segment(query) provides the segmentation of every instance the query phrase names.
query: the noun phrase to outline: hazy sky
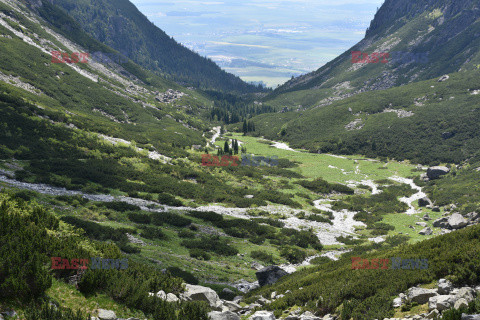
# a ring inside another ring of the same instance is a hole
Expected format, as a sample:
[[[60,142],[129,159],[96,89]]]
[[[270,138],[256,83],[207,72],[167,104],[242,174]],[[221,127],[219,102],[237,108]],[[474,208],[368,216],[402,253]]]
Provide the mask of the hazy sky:
[[[276,0],[272,1],[252,0],[197,1],[193,0],[167,1],[143,0],[131,0],[135,5],[156,25],[179,42],[204,56],[208,56],[226,70],[240,76],[247,81],[263,81],[270,86],[274,86],[285,81],[291,77],[317,69],[361,40],[378,7],[382,4],[384,0],[336,0],[332,1],[320,0]]]

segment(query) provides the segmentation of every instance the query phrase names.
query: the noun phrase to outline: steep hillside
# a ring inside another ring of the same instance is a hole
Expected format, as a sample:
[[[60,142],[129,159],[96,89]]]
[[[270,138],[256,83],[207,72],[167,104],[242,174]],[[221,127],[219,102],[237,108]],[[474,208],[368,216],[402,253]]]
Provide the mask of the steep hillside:
[[[171,79],[184,85],[207,89],[215,89],[224,91],[244,93],[261,91],[261,88],[245,83],[238,77],[221,70],[214,62],[193,52],[181,45],[152,23],[128,0],[117,0],[113,1],[95,0],[72,1],[68,0],[56,0],[50,3],[45,0],[41,6],[38,1],[26,1],[36,7],[42,16],[63,31],[72,34],[72,23],[63,23],[54,18],[51,13],[55,6],[62,8],[79,24],[75,24],[102,43],[107,45],[122,53],[140,65],[158,74]]]
[[[332,61],[316,71],[291,80],[276,90],[265,99],[273,105],[294,107],[299,105],[306,107],[328,105],[333,101],[366,91],[384,89],[412,82],[430,79],[447,73],[475,69],[480,63],[480,21],[480,9],[478,2],[471,0],[449,1],[424,1],[420,3],[413,0],[386,0],[376,14],[363,40]],[[389,53],[388,63],[379,62],[375,63],[352,63],[352,50],[370,54],[375,53]]]

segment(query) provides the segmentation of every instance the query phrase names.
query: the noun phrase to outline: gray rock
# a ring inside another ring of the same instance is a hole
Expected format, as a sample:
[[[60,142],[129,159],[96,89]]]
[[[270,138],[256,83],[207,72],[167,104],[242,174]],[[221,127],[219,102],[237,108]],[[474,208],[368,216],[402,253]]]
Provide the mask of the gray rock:
[[[445,228],[449,227],[448,221],[448,217],[442,217],[440,218],[439,218],[433,222],[433,227],[441,228]]]
[[[265,311],[257,311],[251,316],[247,319],[254,320],[276,320],[275,316],[274,316],[273,312]]]
[[[433,232],[431,228],[429,227],[427,227],[423,229],[418,233],[421,235],[431,235]]]
[[[166,300],[167,296],[165,292],[162,290],[161,290],[157,292],[156,295],[159,298],[163,300]]]
[[[234,303],[238,303],[243,300],[243,296],[236,296],[233,300]]]
[[[441,177],[441,176],[449,173],[450,171],[450,169],[444,166],[436,166],[428,168],[427,173],[427,177],[431,180],[437,179]]]
[[[454,304],[454,308],[456,309],[460,309],[462,307],[468,307],[468,303],[466,299],[462,298],[458,299]]]
[[[232,312],[228,311],[224,312],[213,311],[208,314],[208,315],[211,320],[240,320],[240,316]]]
[[[447,295],[440,295],[435,297],[431,298],[433,299],[436,299],[436,309],[439,311],[448,310],[446,309],[452,308],[455,302],[453,296]]]
[[[470,302],[474,300],[475,290],[469,287],[463,287],[458,290],[458,291],[455,295],[455,296],[457,300],[462,298],[466,300],[468,302]]]
[[[417,225],[424,227],[424,228],[427,227],[427,223],[425,222],[416,222],[416,226]]]
[[[428,313],[425,317],[425,318],[430,319],[435,319],[439,316],[440,312],[438,310],[434,309]]]
[[[328,314],[324,316],[322,320],[335,320],[336,318],[331,315],[332,314]]]
[[[462,313],[461,320],[480,320],[480,314],[473,315],[469,315],[465,314]]]
[[[242,309],[242,307],[238,304],[234,302],[230,301],[223,301],[223,305],[224,311],[236,312]]]
[[[468,222],[462,215],[458,213],[455,213],[448,217],[448,224],[451,229],[460,229],[466,226]]]
[[[189,301],[204,301],[208,303],[212,308],[221,308],[221,302],[217,294],[213,289],[201,286],[186,284],[185,291],[182,295],[183,299]]]
[[[423,217],[424,222],[425,221],[427,221],[431,220],[430,216],[427,214],[426,213]]]
[[[449,294],[453,288],[453,286],[451,282],[445,279],[440,279],[438,285],[438,293],[441,295]]]
[[[290,315],[285,318],[283,319],[286,320],[299,320],[299,317],[296,315]]]
[[[427,303],[428,302],[430,297],[433,297],[437,295],[436,291],[433,289],[427,289],[415,287],[408,289],[407,296],[410,301],[415,302],[421,304]]]
[[[98,309],[98,318],[101,320],[115,320],[117,319],[116,315],[113,311],[102,309]]]
[[[433,212],[440,212],[440,207],[438,206],[434,206],[432,209]]]
[[[179,300],[179,299],[176,295],[172,293],[168,293],[166,297],[166,301],[169,302],[178,302]]]
[[[392,304],[393,308],[396,308],[401,307],[403,303],[401,298],[399,297],[398,297],[394,299]]]
[[[316,316],[309,311],[307,311],[300,316],[300,320],[322,320],[322,319]]]
[[[449,75],[445,75],[441,76],[438,80],[438,82],[443,82],[448,80],[449,79]]]
[[[271,266],[263,268],[263,269],[256,272],[256,276],[258,280],[260,286],[268,285],[276,283],[280,278],[288,274],[286,271],[277,266]]]

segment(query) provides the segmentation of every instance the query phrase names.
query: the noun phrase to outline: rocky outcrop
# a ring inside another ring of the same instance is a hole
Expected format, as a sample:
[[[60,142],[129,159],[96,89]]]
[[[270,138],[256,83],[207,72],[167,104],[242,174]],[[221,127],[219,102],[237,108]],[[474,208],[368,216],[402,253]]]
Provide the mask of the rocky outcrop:
[[[280,278],[288,274],[286,271],[277,266],[268,266],[256,272],[256,276],[258,280],[260,286],[268,285],[276,283]]]
[[[98,318],[101,320],[115,320],[117,319],[116,314],[112,311],[103,309],[99,309],[98,312]]]
[[[185,288],[185,292],[181,294],[182,300],[191,301],[204,301],[208,303],[213,309],[217,309],[221,308],[221,302],[219,297],[213,289],[201,286],[195,285],[186,284]]]
[[[240,316],[232,312],[228,311],[223,312],[213,311],[208,314],[210,320],[240,320]]]
[[[429,227],[427,227],[423,229],[418,233],[421,235],[431,235],[433,232],[431,228]]]
[[[441,177],[441,176],[449,173],[450,171],[450,169],[444,166],[436,166],[428,168],[427,173],[427,177],[431,180],[437,179]]]
[[[460,229],[466,226],[467,226],[468,222],[462,215],[458,213],[455,213],[448,217],[448,227],[451,229]]]
[[[275,316],[274,316],[273,312],[267,311],[258,311],[248,318],[250,320],[276,320]]]
[[[423,304],[428,302],[430,297],[433,297],[437,295],[437,293],[435,289],[427,289],[415,287],[409,289],[407,295],[408,299],[412,302],[415,302],[419,304]]]

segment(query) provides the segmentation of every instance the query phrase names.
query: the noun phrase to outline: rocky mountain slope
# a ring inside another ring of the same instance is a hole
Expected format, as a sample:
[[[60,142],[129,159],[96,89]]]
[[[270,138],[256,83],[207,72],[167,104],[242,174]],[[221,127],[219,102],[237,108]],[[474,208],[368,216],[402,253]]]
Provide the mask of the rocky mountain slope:
[[[293,79],[277,89],[265,99],[270,103],[281,106],[294,107],[300,105],[304,107],[322,106],[341,99],[366,91],[385,89],[413,82],[439,77],[444,74],[468,70],[475,70],[480,64],[479,44],[480,40],[480,25],[478,21],[480,10],[478,2],[471,0],[449,1],[440,1],[434,0],[419,2],[412,0],[386,0],[376,14],[367,31],[364,39],[341,55],[316,71]],[[355,50],[370,55],[375,52],[389,55],[385,64],[381,59],[375,63],[352,63],[352,54]]]
[[[162,76],[167,77],[186,86],[192,86],[200,88],[243,93],[262,91],[261,88],[245,83],[238,77],[221,70],[214,62],[193,52],[181,45],[152,23],[128,0],[103,1],[72,1],[68,0],[42,1],[27,0],[26,3],[36,10],[44,18],[64,32],[71,34],[72,28],[79,28],[87,33],[102,43],[120,52],[140,65]],[[76,21],[62,21],[54,18],[52,12],[59,9],[67,13]]]

